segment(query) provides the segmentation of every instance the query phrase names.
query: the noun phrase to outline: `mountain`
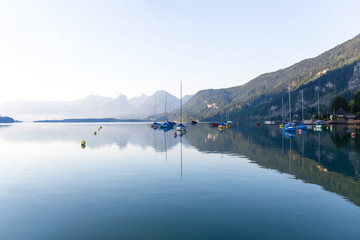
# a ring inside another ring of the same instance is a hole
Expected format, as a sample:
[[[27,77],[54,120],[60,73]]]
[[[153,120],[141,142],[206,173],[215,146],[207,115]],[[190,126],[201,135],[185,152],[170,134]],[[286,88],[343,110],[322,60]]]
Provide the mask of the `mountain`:
[[[165,106],[165,98],[167,102],[166,112],[170,112],[179,108],[180,100],[174,96],[162,90],[157,92],[150,96],[142,95],[128,100],[126,96],[121,94],[116,98],[104,97],[96,95],[90,95],[83,99],[72,101],[57,102],[49,101],[15,101],[6,103],[0,106],[0,112],[7,115],[17,117],[15,118],[28,121],[31,120],[55,120],[73,118],[98,118],[143,119],[155,114],[155,99],[156,101],[156,114],[162,117],[164,116]]]
[[[144,104],[149,98],[150,97],[144,94],[142,94],[142,95],[138,97],[134,97],[129,99],[129,104],[132,106],[130,107],[136,108]]]
[[[165,112],[169,113],[175,110],[180,108],[180,100],[176,97],[169,93],[163,90],[160,90],[156,92],[146,100],[143,104],[139,106],[136,110],[139,114],[140,112],[143,117],[150,117],[150,115],[153,119],[156,114],[158,116],[157,117],[163,118]],[[166,109],[165,106],[165,101],[166,103]]]
[[[0,116],[0,123],[13,123],[16,121],[12,118],[7,116]]]
[[[310,116],[312,109],[317,103],[317,93],[319,93],[323,110],[331,111],[325,107],[335,95],[342,95],[348,98],[357,91],[360,90],[360,84],[353,72],[359,67],[357,64],[360,60],[360,34],[354,38],[316,57],[307,59],[286,68],[273,72],[263,74],[243,85],[224,89],[211,89],[199,91],[185,104],[183,108],[184,116],[188,119],[211,120],[220,120],[221,115],[226,113],[234,119],[238,116],[249,119],[272,118],[281,116],[281,102],[283,98],[285,106],[288,110],[288,85],[291,90],[292,108],[295,112],[299,110],[301,106],[300,99],[300,91],[304,90],[304,100],[306,101],[307,113]]]
[[[130,113],[133,109],[131,105],[129,103],[126,96],[121,94],[117,97],[117,98],[105,104],[99,108],[99,110],[102,114],[104,116],[112,116],[116,114],[121,114],[119,115],[123,116]]]
[[[183,106],[187,101],[191,99],[191,97],[195,96],[193,95],[185,95],[184,97],[183,95],[182,102]]]

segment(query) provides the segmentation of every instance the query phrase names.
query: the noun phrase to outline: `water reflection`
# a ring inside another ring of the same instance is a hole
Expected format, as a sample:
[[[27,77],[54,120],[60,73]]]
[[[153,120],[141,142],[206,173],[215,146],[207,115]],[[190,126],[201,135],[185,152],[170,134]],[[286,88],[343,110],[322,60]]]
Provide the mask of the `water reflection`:
[[[191,144],[200,150],[206,152],[223,152],[234,155],[245,156],[260,166],[269,169],[275,169],[280,172],[291,174],[296,178],[308,183],[314,183],[319,185],[329,191],[335,192],[347,198],[359,206],[360,206],[360,184],[359,180],[360,154],[359,147],[360,143],[359,138],[351,139],[349,129],[342,127],[321,131],[308,131],[304,136],[297,133],[290,137],[285,134],[275,126],[266,126],[259,128],[254,127],[250,124],[248,125],[234,128],[222,135],[203,126],[204,129],[197,129],[191,132],[188,139]],[[205,132],[202,139],[200,139],[201,132]],[[359,130],[355,134],[359,136]]]
[[[6,141],[23,143],[34,142],[70,142],[79,146],[82,140],[86,140],[86,148],[78,150],[86,151],[107,146],[115,145],[121,150],[125,149],[130,145],[139,146],[143,148],[153,148],[155,152],[165,152],[165,161],[169,160],[167,152],[179,145],[180,151],[180,174],[183,178],[183,146],[194,148],[207,154],[218,153],[246,157],[261,167],[288,174],[307,183],[313,183],[321,186],[327,190],[342,195],[360,207],[360,131],[343,127],[336,127],[318,132],[309,130],[302,134],[296,133],[291,136],[286,135],[278,126],[268,126],[256,127],[254,123],[235,126],[220,133],[217,128],[210,128],[208,124],[189,125],[187,133],[182,136],[174,137],[175,130],[165,131],[151,129],[149,124],[102,124],[103,128],[95,137],[92,132],[98,129],[99,124],[20,124],[9,127],[1,124],[0,133],[0,138]],[[358,138],[351,138],[351,132],[355,132]]]

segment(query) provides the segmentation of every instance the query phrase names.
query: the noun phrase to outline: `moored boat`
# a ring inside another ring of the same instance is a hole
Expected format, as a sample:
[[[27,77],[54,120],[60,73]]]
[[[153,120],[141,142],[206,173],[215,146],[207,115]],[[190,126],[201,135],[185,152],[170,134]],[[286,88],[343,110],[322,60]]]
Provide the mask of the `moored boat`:
[[[294,132],[296,128],[294,124],[292,123],[288,123],[284,125],[283,130],[287,132]]]
[[[180,81],[180,113],[181,121],[180,123],[176,128],[177,131],[184,132],[186,131],[186,126],[183,125],[182,122],[183,121],[182,116],[182,81]],[[182,136],[181,134],[180,136]]]
[[[305,124],[304,123],[300,123],[300,124],[296,126],[297,129],[306,130],[307,128]]]
[[[227,121],[226,124],[227,129],[228,128],[232,127],[233,123],[233,121]]]
[[[212,122],[211,124],[210,122],[210,127],[218,127],[220,123]]]
[[[315,125],[314,130],[317,131],[322,131],[322,127],[323,123],[321,120],[317,120],[315,123]]]
[[[221,130],[225,130],[226,128],[226,124],[225,123],[221,123],[218,125],[218,129]]]
[[[184,126],[181,122],[176,128],[177,131],[185,131],[186,130],[186,126]]]

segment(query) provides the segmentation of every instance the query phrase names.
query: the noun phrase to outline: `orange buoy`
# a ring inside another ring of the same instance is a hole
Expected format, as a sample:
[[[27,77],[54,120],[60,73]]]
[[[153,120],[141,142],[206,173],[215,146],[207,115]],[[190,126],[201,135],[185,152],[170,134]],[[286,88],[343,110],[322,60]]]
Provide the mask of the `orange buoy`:
[[[302,129],[299,129],[299,134],[302,134]]]
[[[355,138],[356,137],[355,132],[352,132],[351,135],[352,138]]]

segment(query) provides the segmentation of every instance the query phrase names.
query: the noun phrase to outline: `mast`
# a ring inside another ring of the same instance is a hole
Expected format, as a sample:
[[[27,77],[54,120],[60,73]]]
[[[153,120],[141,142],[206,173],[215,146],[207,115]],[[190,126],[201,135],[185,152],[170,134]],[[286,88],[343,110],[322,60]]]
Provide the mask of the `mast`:
[[[164,122],[166,121],[166,113],[167,113],[166,109],[167,103],[167,94],[166,92],[165,99],[165,109]]]
[[[282,99],[282,125],[284,123],[284,119],[283,106],[283,97]]]
[[[290,91],[290,83],[288,89],[289,87],[289,110],[290,120],[290,124],[292,122],[291,115],[291,104]]]
[[[319,104],[319,90],[318,92],[318,118],[320,121],[320,117]]]
[[[304,122],[304,114],[303,101],[303,90],[301,90],[302,96],[302,122]]]
[[[181,124],[183,120],[182,119],[182,79],[180,82],[180,119],[181,123],[180,121]]]

